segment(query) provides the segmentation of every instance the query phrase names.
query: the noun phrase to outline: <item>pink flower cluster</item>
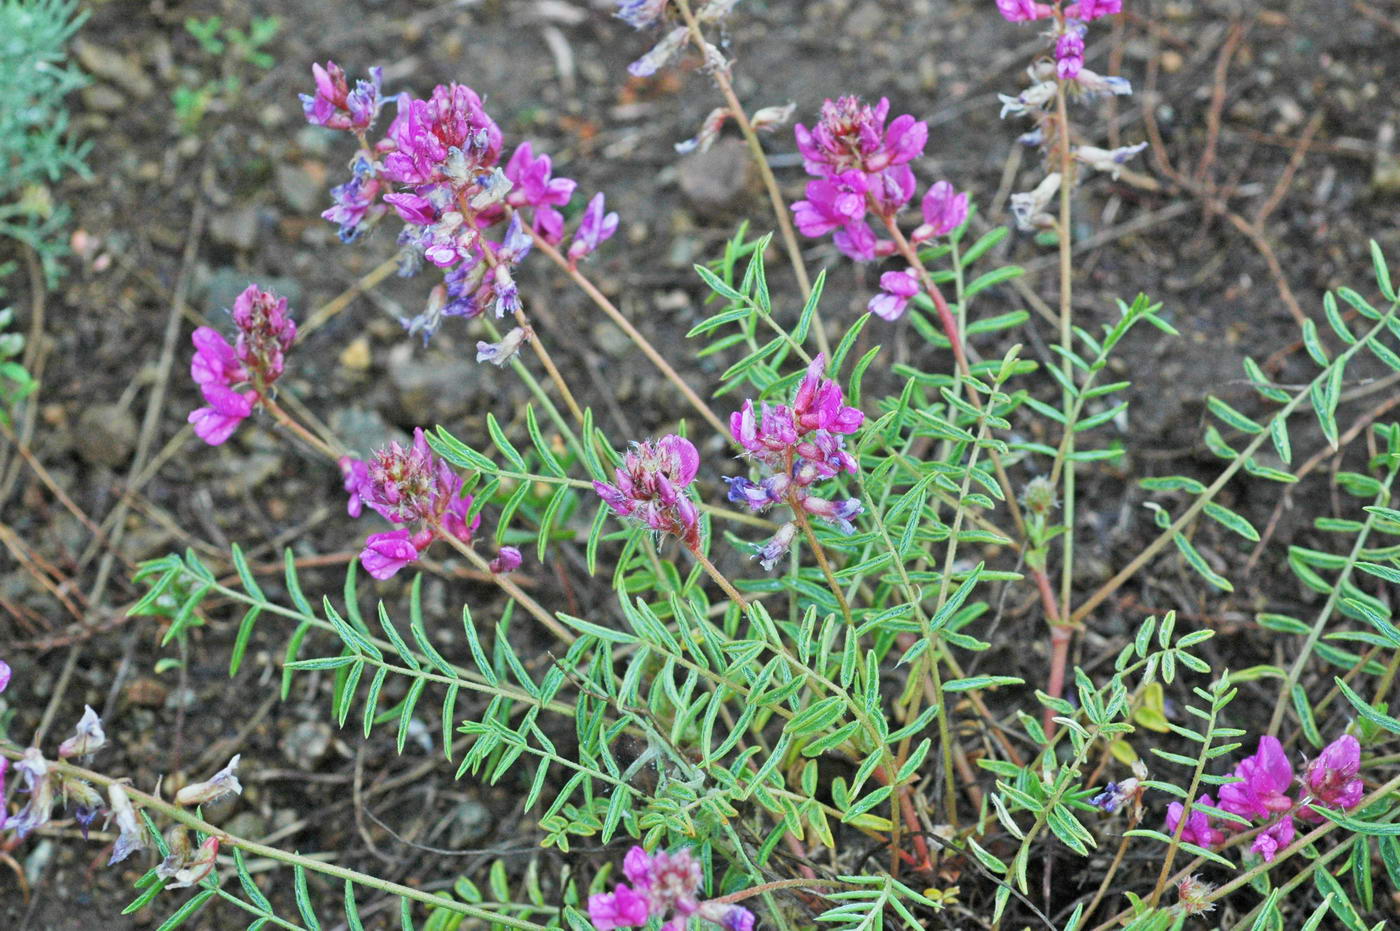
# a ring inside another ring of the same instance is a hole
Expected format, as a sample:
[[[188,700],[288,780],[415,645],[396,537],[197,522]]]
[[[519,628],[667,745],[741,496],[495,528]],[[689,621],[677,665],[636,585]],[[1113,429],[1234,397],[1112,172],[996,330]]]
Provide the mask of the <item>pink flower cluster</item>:
[[[359,517],[365,504],[392,523],[406,525],[392,531],[369,535],[360,556],[362,566],[373,577],[384,581],[420,556],[434,540],[448,535],[469,544],[480,521],[479,515],[468,516],[473,497],[460,495],[463,481],[448,465],[433,454],[420,427],[407,450],[395,442],[376,452],[369,462],[346,457],[340,460],[345,490],[350,494],[347,510],[351,517]]]
[[[663,931],[685,931],[692,916],[717,925],[729,931],[754,931],[755,917],[749,910],[739,905],[712,900],[700,901],[699,894],[702,878],[701,865],[688,849],[672,854],[661,852],[651,856],[641,846],[634,846],[624,858],[623,871],[629,883],[618,883],[612,893],[590,895],[588,906],[589,917],[598,931],[646,925],[653,918],[670,918],[663,926]]]
[[[1054,16],[1059,2],[1052,4],[1041,3],[1030,0],[995,0],[997,8],[1004,18],[1011,22],[1024,22],[1047,18]],[[1122,8],[1122,0],[1080,0],[1080,2],[1070,4],[1063,9],[1063,18],[1084,21],[1091,21],[1103,16],[1120,13]]]
[[[1287,794],[1295,781],[1294,770],[1277,738],[1270,736],[1260,737],[1256,753],[1238,763],[1233,774],[1240,780],[1221,786],[1218,805],[1206,794],[1199,800],[1206,806],[1216,807],[1248,820],[1271,822],[1256,838],[1251,849],[1266,861],[1272,861],[1278,850],[1290,844],[1296,835],[1294,817],[1314,822],[1323,820],[1313,809],[1314,804],[1347,811],[1357,805],[1364,794],[1364,782],[1357,776],[1360,768],[1360,744],[1354,736],[1344,735],[1331,742],[1307,766],[1301,782],[1305,795],[1296,801]],[[1193,808],[1182,831],[1182,840],[1208,848],[1224,840],[1224,832],[1216,827],[1207,813]],[[1184,812],[1182,802],[1169,805],[1166,820],[1166,831],[1175,832]],[[1239,827],[1233,822],[1220,822],[1226,827]]]
[[[347,92],[343,72],[332,63],[312,66],[318,92],[303,97],[308,121],[354,132],[362,144],[349,181],[331,189],[335,204],[321,215],[338,226],[341,239],[350,242],[392,209],[405,225],[399,235],[401,274],[412,275],[424,261],[444,270],[444,280],[423,312],[404,322],[409,331],[430,338],[448,316],[474,317],[491,308],[498,318],[516,312],[520,300],[512,270],[529,253],[532,239],[520,221],[527,210],[530,228],[544,241],[556,245],[564,239],[564,218],[560,210],[572,198],[577,182],[553,176],[551,159],[523,141],[502,165],[503,135],[474,90],[461,84],[438,85],[426,100],[402,94],[396,98],[397,114],[382,139],[370,146],[364,135],[378,108],[378,75]],[[589,204],[566,252],[571,264],[583,260],[616,232],[617,214],[606,212],[600,193]],[[499,242],[486,237],[486,231],[500,224],[505,229]]]
[[[197,435],[210,445],[219,445],[227,441],[239,424],[250,415],[258,402],[284,370],[284,355],[296,338],[297,328],[288,315],[286,299],[262,290],[256,285],[250,285],[236,299],[232,313],[237,332],[233,345],[212,327],[198,327],[191,336],[196,352],[191,363],[191,376],[200,389],[206,405],[191,412],[187,418]]]
[[[690,550],[697,551],[700,545],[698,509],[684,490],[695,479],[699,463],[698,451],[690,441],[677,435],[667,435],[654,443],[638,441],[626,454],[623,465],[615,470],[616,485],[594,480],[594,490],[618,516],[636,518],[657,533],[675,535]]]
[[[729,499],[759,513],[783,501],[832,524],[847,534],[854,531],[850,521],[863,510],[858,499],[832,500],[812,495],[810,486],[844,472],[856,474],[858,464],[844,447],[843,436],[853,434],[865,420],[862,411],[846,405],[840,384],[824,377],[825,355],[815,356],[797,389],[791,405],[763,403],[757,412],[751,399],[730,416],[732,438],[746,451],[746,456],[769,474],[756,483],[745,476],[727,477]],[[796,532],[782,528],[757,554],[768,569],[785,553]]]

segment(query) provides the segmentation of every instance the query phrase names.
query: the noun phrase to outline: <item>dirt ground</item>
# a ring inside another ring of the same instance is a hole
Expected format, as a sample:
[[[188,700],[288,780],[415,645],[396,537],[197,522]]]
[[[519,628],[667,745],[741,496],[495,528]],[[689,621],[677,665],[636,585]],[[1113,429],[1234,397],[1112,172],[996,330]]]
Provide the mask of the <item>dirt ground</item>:
[[[250,3],[95,2],[78,58],[96,79],[74,99],[76,132],[93,141],[93,178],[60,187],[90,245],[54,289],[37,289],[20,274],[6,283],[23,326],[43,306],[42,380],[29,447],[44,474],[25,466],[0,491],[6,537],[34,559],[0,553],[0,651],[16,672],[0,707],[9,736],[25,741],[43,719],[52,742],[91,704],[116,742],[99,765],[150,787],[162,773],[201,778],[241,751],[246,794],[210,818],[234,831],[436,890],[503,858],[513,872],[560,876],[565,859],[540,848],[518,786],[454,782],[437,749],[394,750],[391,727],[366,740],[327,724],[328,677],[297,676],[286,702],[276,696],[285,630],[263,625],[237,678],[226,675],[237,612],[213,610],[183,651],[159,648],[160,625],[126,618],[134,563],[191,547],[224,572],[230,542],[242,544],[275,594],[280,548],[294,539],[308,591],[336,592],[365,528],[345,517],[339,476],[260,424],[211,450],[184,429],[197,395],[187,375],[190,329],[214,320],[250,280],[278,288],[301,320],[394,252],[388,233],[346,247],[319,216],[351,153],[344,140],[303,123],[296,92],[310,90],[309,63],[332,58],[354,75],[380,63],[389,93],[457,80],[479,91],[511,144],[528,137],[585,191],[604,190],[623,227],[589,269],[639,326],[702,384],[713,384],[722,360],[685,361],[682,336],[702,315],[703,288],[689,266],[712,256],[745,215],[762,231],[772,224],[756,181],[727,141],[704,158],[678,158],[672,144],[693,135],[718,95],[696,68],[636,81],[624,69],[647,45],[599,1]],[[1323,290],[1347,283],[1369,294],[1368,237],[1400,262],[1400,155],[1395,146],[1400,7],[1394,0],[1250,3],[1131,1],[1122,24],[1094,32],[1088,64],[1129,77],[1136,96],[1075,115],[1090,143],[1158,139],[1123,179],[1096,176],[1077,192],[1075,315],[1085,326],[1108,319],[1140,290],[1163,302],[1180,339],[1138,332],[1120,357],[1134,400],[1116,438],[1131,452],[1117,465],[1084,470],[1082,588],[1106,579],[1154,528],[1134,478],[1168,472],[1210,476],[1216,461],[1200,441],[1205,393],[1254,410],[1240,361],[1250,354],[1285,384],[1309,372],[1294,314],[1320,319]],[[971,191],[988,224],[1007,223],[1006,194],[1033,184],[1036,168],[1014,143],[1023,126],[998,119],[996,93],[1019,90],[1035,35],[1002,22],[989,0],[745,0],[728,30],[740,96],[752,107],[791,102],[809,123],[823,97],[860,93],[931,122],[931,141],[918,173]],[[428,273],[378,285],[297,346],[286,389],[363,452],[418,425],[444,424],[465,438],[480,436],[487,410],[508,422],[525,396],[509,374],[468,361],[479,332],[452,320],[425,350],[396,321],[419,310],[433,281]],[[1250,549],[1203,525],[1196,544],[1243,583],[1230,595],[1210,592],[1173,558],[1103,607],[1081,649],[1088,663],[1135,619],[1175,607],[1187,625],[1217,628],[1211,649],[1230,668],[1278,660],[1252,620],[1258,610],[1298,614],[1314,599],[1285,570],[1286,546],[1315,535],[1285,504],[1268,547],[1243,575]],[[684,413],[681,401],[550,267],[527,262],[521,291],[580,395],[616,439],[651,435]],[[13,851],[33,888],[0,868],[0,927],[28,931],[138,928],[164,919],[173,905],[118,918],[142,863],[105,869],[106,849],[64,828]],[[219,13],[232,26],[269,12],[281,17],[270,69],[207,53],[181,23]],[[832,269],[822,311],[834,330],[861,313],[879,272],[852,267],[825,244],[806,242],[810,267]],[[1043,668],[1044,660],[1016,644],[1041,640],[1036,612],[1016,594],[985,666]],[[489,588],[446,571],[425,578],[425,606],[450,626],[463,599],[489,614],[497,600]],[[1055,302],[1052,250],[1013,234],[995,258],[1028,267],[1027,291]],[[1221,501],[1264,527],[1274,517],[1282,485],[1237,479]],[[171,93],[232,75],[241,87],[216,94],[197,126],[180,126]],[[865,338],[903,359],[931,357],[912,328],[873,322]],[[788,130],[767,143],[785,193],[799,196],[804,182]],[[1339,501],[1327,473],[1361,463],[1325,459],[1294,494]],[[978,299],[977,314],[1031,308],[1025,293],[1007,284]],[[1343,412],[1343,427],[1396,403],[1394,391],[1373,394]],[[778,306],[794,307],[796,290],[776,251],[769,272]],[[1051,329],[1033,313],[1026,354],[1047,361]],[[104,532],[101,540],[57,499],[46,479]],[[197,927],[234,927],[232,911],[214,909]],[[561,582],[539,569],[527,582],[554,592]],[[367,926],[389,927],[383,906],[366,908]],[[331,915],[340,890],[313,885]],[[394,605],[405,596],[397,581],[377,588]],[[1310,455],[1321,443],[1303,431],[1293,442]],[[613,856],[583,847],[573,865]],[[606,592],[581,580],[573,598]],[[153,395],[165,396],[143,431]],[[152,470],[132,470],[138,450]]]

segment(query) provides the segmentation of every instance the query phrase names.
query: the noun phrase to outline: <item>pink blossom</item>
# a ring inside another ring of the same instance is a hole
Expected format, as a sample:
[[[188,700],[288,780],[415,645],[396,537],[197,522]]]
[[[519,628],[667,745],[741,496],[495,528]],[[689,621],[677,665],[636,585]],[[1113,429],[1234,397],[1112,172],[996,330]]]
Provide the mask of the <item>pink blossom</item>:
[[[3,660],[0,660],[0,692],[5,691],[11,679],[12,674],[12,670],[9,664]]]
[[[824,378],[826,355],[819,353],[811,362],[795,394],[792,408],[794,420],[800,432],[819,430],[848,435],[854,433],[864,421],[864,414],[857,409],[845,405],[843,390],[835,380]]]
[[[1357,777],[1360,767],[1360,744],[1353,735],[1344,734],[1326,746],[1307,766],[1304,781],[1313,803],[1343,810],[1354,808],[1360,801],[1365,792],[1364,782]],[[1302,809],[1298,815],[1306,820],[1317,821],[1322,819],[1309,806]]]
[[[846,256],[856,261],[871,261],[880,256],[892,254],[896,246],[892,241],[878,239],[867,222],[859,221],[848,225],[833,235],[833,244]]]
[[[369,69],[370,81],[359,80],[353,91],[349,89],[345,71],[329,60],[324,67],[319,64],[311,65],[316,88],[314,95],[300,94],[306,119],[313,124],[339,130],[346,130],[363,133],[373,122],[381,105],[380,97],[382,69],[377,67]]]
[[[1072,4],[1064,9],[1065,18],[1091,21],[1103,16],[1121,13],[1122,9],[1122,0],[1080,0],[1080,2]]]
[[[192,411],[187,417],[187,421],[193,426],[195,434],[209,445],[216,446],[226,442],[242,421],[251,415],[255,399],[251,393],[238,393],[220,385],[211,385],[202,390],[208,405]]]
[[[920,203],[924,222],[910,236],[910,241],[916,244],[951,233],[966,220],[968,213],[968,194],[958,193],[948,181],[938,181],[931,186]]]
[[[364,548],[360,555],[361,564],[374,579],[384,580],[390,578],[407,565],[419,558],[420,552],[413,542],[413,536],[406,528],[371,535],[366,539]]]
[[[502,137],[499,127],[486,113],[479,97],[471,88],[457,84],[437,85],[427,101],[402,95],[397,99],[398,115],[388,131],[393,148],[384,158],[384,176],[392,181],[414,185],[448,181],[464,182],[495,165],[501,149]],[[449,164],[449,158],[462,160],[461,165]]]
[[[1287,846],[1292,842],[1295,836],[1294,818],[1290,815],[1284,815],[1279,821],[1257,835],[1251,847],[1253,852],[1261,855],[1265,862],[1272,862],[1278,850]]]
[[[869,195],[872,209],[878,216],[892,218],[910,201],[916,189],[916,182],[912,169],[907,165],[898,165],[869,176]]]
[[[806,199],[792,204],[795,224],[804,235],[817,238],[862,220],[867,211],[868,178],[860,172],[852,171],[829,178],[820,178],[809,181],[806,190]]]
[[[599,191],[588,203],[579,226],[575,232],[567,253],[568,261],[571,267],[576,266],[580,260],[596,251],[599,246],[614,235],[618,227],[618,215],[614,212],[604,213],[604,195]]]
[[[1255,754],[1242,760],[1235,768],[1234,775],[1243,781],[1220,786],[1220,808],[1251,820],[1266,818],[1293,808],[1293,802],[1285,793],[1293,781],[1294,773],[1280,742],[1274,737],[1266,735],[1261,737]]]
[[[522,565],[523,555],[518,548],[511,546],[502,546],[499,550],[497,555],[489,564],[490,571],[497,574],[505,574],[515,571]]]
[[[1073,80],[1079,76],[1084,63],[1085,44],[1083,36],[1084,26],[1071,22],[1065,32],[1058,37],[1055,47],[1055,57],[1058,77],[1063,81]]]
[[[590,896],[588,904],[589,917],[597,931],[613,931],[613,929],[645,925],[650,917],[647,899],[624,884],[619,883],[613,893],[601,893]]]
[[[1211,827],[1209,816],[1193,806],[1181,835],[1181,841],[1207,848],[1220,843],[1224,840],[1224,833]],[[1173,802],[1168,807],[1165,826],[1166,833],[1174,834],[1181,820],[1184,808],[1182,802]],[[1217,807],[1209,794],[1203,794],[1199,800],[1200,804],[1211,807]]]
[[[1031,0],[996,0],[997,9],[1005,19],[1011,22],[1025,22],[1049,17],[1054,15],[1054,7],[1043,3],[1038,3]]]
[[[688,548],[696,550],[700,544],[697,508],[684,490],[695,479],[699,462],[698,452],[690,441],[677,435],[667,435],[654,443],[636,442],[625,456],[623,465],[615,470],[616,485],[594,480],[594,490],[617,515],[638,519],[658,533],[674,535]]]
[[[351,518],[357,518],[362,514],[365,493],[369,491],[370,485],[367,462],[345,455],[338,462],[343,478],[343,488],[348,495],[347,512]]]
[[[576,181],[566,178],[551,178],[551,158],[545,153],[535,158],[530,141],[525,141],[518,146],[505,168],[505,175],[515,185],[505,201],[513,207],[530,207],[534,209],[533,227],[551,244],[557,244],[562,237],[563,217],[556,208],[567,204],[576,188]]]
[[[897,117],[887,128],[885,123],[890,107],[888,99],[883,98],[872,108],[853,95],[823,102],[820,121],[811,130],[799,123],[795,128],[796,141],[808,173],[814,176],[831,178],[852,170],[873,175],[893,166],[903,165],[922,154],[928,139],[928,124],[907,114]]]
[[[882,273],[880,281],[881,293],[871,298],[868,304],[868,310],[887,321],[894,321],[904,314],[908,303],[919,291],[919,281],[916,272],[912,269]]]

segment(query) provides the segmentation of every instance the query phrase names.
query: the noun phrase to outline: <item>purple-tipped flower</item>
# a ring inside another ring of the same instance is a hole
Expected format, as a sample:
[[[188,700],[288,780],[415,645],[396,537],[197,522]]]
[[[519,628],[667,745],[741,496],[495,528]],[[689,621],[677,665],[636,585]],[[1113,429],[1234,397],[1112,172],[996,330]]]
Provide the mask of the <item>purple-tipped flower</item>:
[[[535,156],[530,142],[526,141],[518,146],[504,170],[505,176],[515,185],[506,198],[506,202],[513,207],[530,207],[534,209],[533,228],[548,242],[556,244],[562,239],[563,217],[556,208],[568,204],[577,184],[573,179],[551,177],[551,158],[546,154]]]
[[[1181,835],[1182,841],[1207,848],[1224,841],[1224,833],[1210,826],[1210,819],[1206,812],[1199,810],[1193,806]],[[1181,802],[1173,802],[1168,807],[1165,826],[1166,833],[1172,834],[1176,831],[1182,817],[1184,807]],[[1216,807],[1209,793],[1200,797],[1199,802],[1205,806]]]
[[[13,766],[24,781],[24,790],[30,795],[27,804],[17,812],[5,819],[0,829],[14,830],[19,838],[23,839],[49,821],[55,798],[54,779],[48,763],[37,748],[26,748],[23,757]]]
[[[200,805],[208,803],[230,794],[241,794],[242,788],[236,776],[236,772],[241,755],[234,755],[226,767],[204,782],[192,783],[179,790],[175,797],[176,805]]]
[[[792,522],[787,522],[780,526],[778,530],[765,545],[757,549],[753,558],[758,558],[762,567],[766,570],[772,570],[778,561],[786,556],[798,531],[798,525]]]
[[[499,550],[496,557],[489,564],[490,572],[497,574],[506,574],[519,569],[523,561],[522,553],[518,548],[511,546],[502,546]]]
[[[667,0],[617,0],[618,9],[614,15],[623,20],[638,30],[646,28],[659,22],[665,11],[667,4]]]
[[[845,405],[843,391],[838,382],[824,377],[826,359],[824,354],[819,353],[811,362],[795,394],[792,407],[793,418],[800,434],[816,430],[821,430],[837,434],[852,434],[862,425],[865,416],[858,409]]]
[[[615,212],[605,212],[603,193],[599,192],[588,203],[579,226],[575,232],[566,256],[571,268],[575,267],[580,260],[596,251],[600,245],[614,235],[618,227],[619,219]]]
[[[1054,15],[1054,7],[1043,3],[1033,2],[1033,0],[996,0],[997,9],[1006,20],[1012,22],[1023,22],[1046,18]]]
[[[383,176],[392,181],[412,185],[447,183],[460,187],[476,175],[493,167],[499,157],[502,141],[500,129],[486,113],[479,97],[472,89],[463,85],[437,85],[428,101],[402,95],[397,99],[398,115],[387,133],[394,149],[385,155]]]
[[[84,714],[76,727],[74,735],[63,742],[58,749],[58,754],[61,759],[91,755],[106,744],[106,738],[99,715],[90,707],[85,705]]]
[[[296,338],[297,328],[287,313],[287,301],[250,284],[236,299],[232,314],[238,332],[232,345],[217,331],[209,327],[198,327],[191,337],[197,351],[191,362],[191,376],[200,388],[207,406],[193,411],[188,418],[198,436],[212,446],[226,441],[242,420],[250,416],[259,395],[267,390],[282,374],[285,366],[284,354]],[[234,385],[247,385],[252,391],[234,391]]]
[[[1243,781],[1222,785],[1219,791],[1221,809],[1251,820],[1266,818],[1291,809],[1294,801],[1285,794],[1294,780],[1293,769],[1277,737],[1266,735],[1260,737],[1255,754],[1242,760],[1235,768],[1234,775]]]
[[[700,544],[697,508],[685,492],[698,471],[699,455],[691,441],[677,435],[667,435],[654,443],[636,442],[625,456],[623,466],[615,470],[616,485],[594,481],[595,492],[620,516],[636,518],[658,533],[674,535],[690,550],[697,550]]]
[[[1076,19],[1083,21],[1091,21],[1103,16],[1121,13],[1122,9],[1122,0],[1082,0],[1065,8],[1064,13],[1067,18]]]
[[[319,64],[312,64],[315,87],[315,95],[301,94],[305,117],[311,123],[333,129],[362,133],[372,125],[381,105],[381,91],[382,69],[377,67],[369,69],[370,79],[357,81],[355,89],[350,90],[344,70],[329,60],[324,67]]]
[[[1328,744],[1308,765],[1303,779],[1313,803],[1342,810],[1354,809],[1364,794],[1364,783],[1358,776],[1360,765],[1360,744],[1354,736],[1345,734]],[[1305,820],[1316,821],[1322,818],[1306,806],[1299,813]]]
[[[1070,81],[1078,77],[1083,66],[1085,49],[1084,36],[1085,26],[1075,21],[1069,21],[1066,25],[1066,31],[1059,36],[1056,42],[1054,53],[1056,64],[1056,73],[1061,81]]]
[[[74,818],[86,842],[91,824],[102,811],[102,796],[89,784],[79,779],[70,777],[62,780],[61,784],[65,807],[72,806]]]
[[[378,201],[382,186],[373,166],[364,156],[360,154],[353,163],[351,180],[330,189],[335,205],[321,214],[322,218],[339,226],[338,235],[341,241],[348,243],[353,241],[386,212],[386,206]]]
[[[957,193],[952,184],[946,181],[939,181],[930,186],[921,203],[923,224],[916,228],[910,236],[910,241],[916,244],[924,242],[935,237],[947,235],[959,227],[967,219],[969,202],[967,193]]]
[[[826,521],[845,534],[854,533],[854,526],[850,520],[864,512],[860,499],[853,498],[836,501],[809,495],[801,499],[802,506],[805,511]]]
[[[1149,143],[1142,143],[1121,147],[1109,150],[1091,146],[1076,146],[1073,153],[1076,160],[1097,170],[1106,172],[1116,179],[1119,175],[1123,165],[1132,157],[1145,149]]]
[[[476,362],[488,362],[499,367],[505,365],[516,353],[520,347],[529,337],[529,331],[521,327],[514,327],[497,343],[491,343],[480,340],[477,344]]]
[[[111,815],[119,831],[119,835],[108,862],[110,866],[122,861],[132,853],[146,847],[145,831],[132,806],[129,797],[121,785],[115,782],[108,785],[108,797]]]
[[[479,514],[468,518],[472,496],[461,497],[462,480],[447,463],[433,455],[421,428],[416,428],[412,444],[406,449],[395,442],[376,452],[366,467],[367,482],[354,478],[362,501],[391,523],[409,525],[412,529],[402,528],[369,536],[361,556],[361,564],[371,576],[381,580],[389,578],[417,558],[437,538],[446,534],[469,544],[480,520]],[[347,477],[346,488],[351,491],[351,478]]]
[[[887,321],[894,321],[904,314],[909,301],[918,293],[920,287],[917,274],[912,268],[901,271],[884,272],[880,278],[881,293],[872,297],[868,304],[868,310]]]

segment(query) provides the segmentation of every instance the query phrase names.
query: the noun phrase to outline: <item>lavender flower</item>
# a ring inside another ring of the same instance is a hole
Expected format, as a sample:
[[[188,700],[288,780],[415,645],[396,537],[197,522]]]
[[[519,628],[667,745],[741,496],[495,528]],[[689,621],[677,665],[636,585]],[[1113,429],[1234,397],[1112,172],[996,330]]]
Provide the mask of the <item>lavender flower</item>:
[[[596,251],[599,246],[614,235],[618,227],[618,215],[614,212],[604,213],[604,195],[599,191],[588,203],[579,226],[575,232],[567,253],[567,258],[571,268],[575,267],[580,260]]]
[[[518,208],[527,206],[533,209],[533,228],[548,242],[556,244],[562,239],[563,215],[555,208],[567,205],[578,183],[568,178],[553,178],[551,161],[548,155],[535,156],[529,141],[519,144],[503,173],[515,185],[505,199],[510,206]]]
[[[893,271],[882,274],[880,281],[881,293],[871,298],[868,304],[868,310],[887,321],[894,321],[904,314],[908,303],[919,291],[919,282],[917,273],[913,268],[902,271]]]
[[[177,805],[199,805],[206,804],[230,794],[241,794],[242,787],[235,774],[242,755],[234,755],[226,766],[207,781],[190,784],[179,790],[174,798]]]
[[[85,841],[88,839],[89,828],[102,809],[102,796],[89,784],[77,778],[66,778],[61,781],[62,792],[66,806],[73,805],[73,815]]]
[[[1082,23],[1067,21],[1065,30],[1057,39],[1054,52],[1057,75],[1061,81],[1071,81],[1078,77],[1084,64],[1085,45],[1084,40],[1085,27]]]
[[[766,570],[772,570],[778,561],[786,556],[798,531],[798,525],[792,522],[785,522],[766,544],[758,548],[753,558],[758,558],[762,567]]]
[[[522,565],[523,559],[522,553],[518,548],[511,546],[502,546],[499,550],[496,557],[489,563],[489,568],[492,573],[499,574],[505,574],[515,571]]]
[[[238,333],[232,346],[217,330],[200,326],[191,337],[197,351],[191,362],[191,376],[199,387],[208,406],[193,411],[188,417],[198,436],[210,445],[219,445],[226,441],[242,420],[250,416],[259,396],[268,390],[284,371],[285,353],[296,339],[297,327],[288,315],[287,301],[254,285],[250,285],[236,299],[231,313]],[[252,391],[235,392],[234,385],[247,385]]]
[[[1025,22],[1049,17],[1055,14],[1054,7],[1043,3],[1038,3],[1031,0],[996,0],[997,9],[1008,22]]]
[[[636,29],[640,30],[656,24],[663,17],[667,4],[667,0],[617,0],[618,9],[614,15],[623,20]]]
[[[108,867],[124,860],[132,853],[146,847],[145,830],[136,815],[124,787],[115,782],[108,785],[109,810],[118,828],[119,834],[108,862]]]
[[[306,118],[311,123],[333,129],[363,133],[371,126],[382,103],[380,98],[382,75],[382,69],[377,67],[369,69],[370,79],[358,81],[353,91],[348,86],[345,72],[333,62],[328,61],[325,66],[313,63],[312,68],[316,91],[314,95],[300,94]]]
[[[615,470],[616,485],[594,480],[594,490],[617,515],[637,519],[658,533],[674,535],[689,549],[696,552],[700,544],[698,510],[684,491],[694,479],[698,470],[699,455],[691,441],[677,435],[667,435],[654,443],[636,442],[625,456],[623,465]]]
[[[102,723],[96,712],[89,706],[85,706],[84,714],[76,727],[74,735],[62,743],[57,752],[61,759],[91,755],[106,744],[106,736],[102,727]]]
[[[1223,841],[1225,836],[1222,832],[1211,827],[1210,819],[1206,812],[1198,810],[1193,806],[1181,835],[1182,841],[1208,848]],[[1184,807],[1181,802],[1173,802],[1168,807],[1165,825],[1166,833],[1174,834],[1182,817]],[[1203,794],[1198,803],[1211,807],[1216,805],[1209,794]]]
[[[11,680],[12,674],[12,670],[9,664],[3,660],[0,660],[0,692],[4,692]]]
[[[322,213],[322,218],[339,226],[338,235],[342,242],[351,243],[386,212],[385,205],[377,202],[382,186],[374,166],[361,154],[354,161],[350,180],[330,190],[336,204]]]
[[[1147,142],[1108,150],[1091,146],[1077,146],[1074,151],[1074,157],[1079,161],[1097,170],[1104,171],[1116,179],[1119,175],[1123,164],[1130,158],[1146,148]]]

